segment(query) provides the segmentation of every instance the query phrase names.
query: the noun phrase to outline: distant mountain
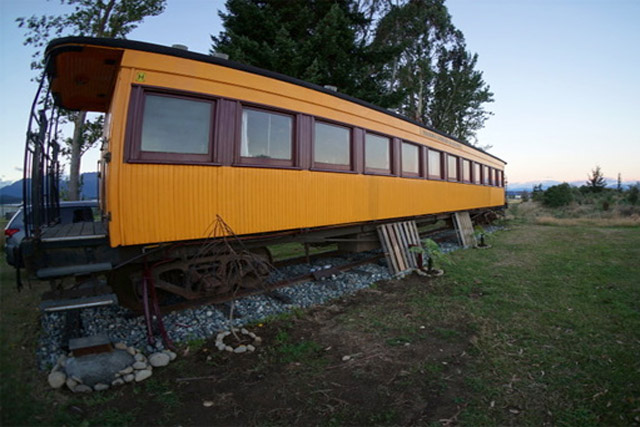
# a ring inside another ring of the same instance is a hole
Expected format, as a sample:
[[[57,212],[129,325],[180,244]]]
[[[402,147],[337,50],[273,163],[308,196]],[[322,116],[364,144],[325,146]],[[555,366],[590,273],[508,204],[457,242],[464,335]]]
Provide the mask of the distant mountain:
[[[518,192],[523,191],[532,191],[533,187],[539,184],[542,184],[542,189],[545,190],[552,186],[561,184],[565,181],[547,180],[541,180],[539,181],[532,181],[517,183],[508,183],[507,188],[510,191],[514,191]],[[608,188],[617,188],[617,179],[611,178],[604,178]],[[572,186],[579,187],[586,184],[586,178],[585,180],[573,181],[567,182]],[[636,181],[623,181],[622,184],[623,189],[627,189],[632,185],[636,184]]]
[[[22,201],[23,184],[23,180],[19,180],[7,186],[0,188],[0,203],[16,203]],[[81,199],[96,199],[98,192],[98,183],[97,172],[83,173],[81,177],[82,180]],[[69,183],[66,178],[62,180],[60,187],[60,191],[64,194]]]

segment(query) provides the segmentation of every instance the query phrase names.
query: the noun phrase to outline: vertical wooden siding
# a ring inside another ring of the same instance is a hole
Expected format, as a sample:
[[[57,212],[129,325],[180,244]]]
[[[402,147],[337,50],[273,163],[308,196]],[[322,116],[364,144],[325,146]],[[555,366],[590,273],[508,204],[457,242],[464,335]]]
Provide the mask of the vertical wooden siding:
[[[131,84],[135,82],[142,70],[145,75],[144,84],[215,94],[269,104],[274,104],[336,120],[351,121],[357,125],[391,133],[399,124],[367,109],[332,97],[332,108],[319,104],[326,95],[319,94],[312,96],[296,86],[277,81],[267,92],[263,77],[232,74],[226,69],[183,59],[162,57],[153,59],[159,55],[126,51],[123,60],[123,65],[112,101],[110,139],[111,162],[107,172],[107,210],[111,215],[109,229],[111,246],[142,244],[204,238],[217,214],[221,215],[237,234],[244,234],[330,225],[503,205],[504,188],[394,177],[278,169],[220,166],[139,164],[124,163],[125,127]],[[468,149],[468,157],[482,159],[483,163],[501,167],[495,160]],[[419,134],[404,130],[398,135],[420,143]],[[441,148],[435,140],[429,145]]]

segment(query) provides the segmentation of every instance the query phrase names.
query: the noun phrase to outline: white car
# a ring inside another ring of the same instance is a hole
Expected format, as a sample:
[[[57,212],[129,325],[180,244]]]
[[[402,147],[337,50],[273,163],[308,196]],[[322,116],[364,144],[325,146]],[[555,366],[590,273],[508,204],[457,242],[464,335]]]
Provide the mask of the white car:
[[[15,267],[22,267],[22,263],[19,259],[19,255],[18,251],[21,242],[25,236],[24,227],[24,212],[22,206],[14,215],[8,223],[4,230],[5,240],[5,251],[7,263]],[[93,222],[98,206],[97,200],[85,200],[83,201],[66,201],[60,202],[60,224],[66,224],[80,222]]]

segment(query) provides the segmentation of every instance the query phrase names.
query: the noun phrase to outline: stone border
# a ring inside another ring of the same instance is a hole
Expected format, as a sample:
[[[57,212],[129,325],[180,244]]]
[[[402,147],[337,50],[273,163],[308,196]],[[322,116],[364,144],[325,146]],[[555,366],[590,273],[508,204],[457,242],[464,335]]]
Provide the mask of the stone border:
[[[251,352],[255,351],[255,346],[259,345],[262,341],[262,339],[254,333],[249,331],[245,328],[238,329],[233,327],[231,330],[224,331],[217,334],[215,344],[219,351],[226,351],[234,353],[240,353]],[[233,333],[239,333],[245,335],[253,339],[253,344],[246,345],[242,344],[236,347],[235,348],[231,346],[224,343],[225,338]]]
[[[110,384],[98,383],[92,386],[83,383],[83,379],[75,376],[70,376],[66,370],[67,361],[74,357],[72,353],[60,356],[56,364],[48,376],[48,383],[53,389],[58,389],[65,385],[72,391],[76,393],[107,390],[111,387],[133,382],[140,382],[150,377],[154,368],[166,366],[172,361],[176,359],[177,354],[172,351],[168,350],[152,353],[147,357],[140,350],[127,346],[125,343],[119,342],[114,344],[114,350],[125,351],[133,357],[134,363],[117,372],[113,372],[113,379]]]

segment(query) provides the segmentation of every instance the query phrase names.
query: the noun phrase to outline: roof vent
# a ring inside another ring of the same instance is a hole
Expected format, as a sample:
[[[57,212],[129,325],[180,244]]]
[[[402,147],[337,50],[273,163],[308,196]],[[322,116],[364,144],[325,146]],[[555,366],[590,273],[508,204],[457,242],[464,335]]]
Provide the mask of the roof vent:
[[[229,55],[221,52],[214,52],[210,54],[213,56],[222,59],[227,60],[229,59]]]
[[[177,49],[188,51],[188,46],[181,44],[174,44],[170,47]]]
[[[336,92],[337,92],[337,87],[332,85],[324,85],[324,88],[331,91]]]

